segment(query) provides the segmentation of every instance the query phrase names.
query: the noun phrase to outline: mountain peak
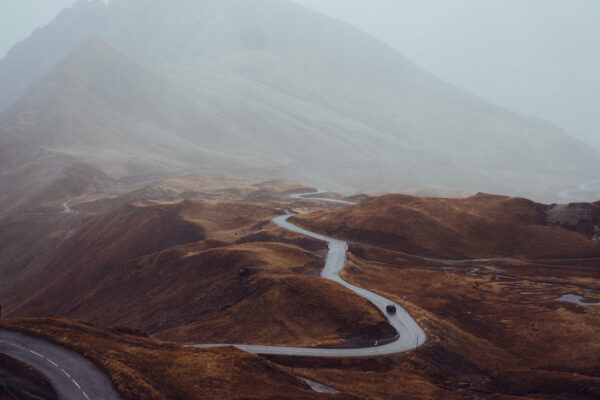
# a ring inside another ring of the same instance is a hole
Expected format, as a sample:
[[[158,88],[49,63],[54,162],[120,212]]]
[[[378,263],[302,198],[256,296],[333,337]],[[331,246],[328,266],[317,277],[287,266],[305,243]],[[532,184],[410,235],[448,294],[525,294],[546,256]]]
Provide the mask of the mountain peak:
[[[69,10],[20,46],[30,55],[20,59],[13,54],[0,62],[0,87],[12,94],[52,64],[55,54],[65,54],[39,82],[12,109],[10,119],[0,117],[0,126],[14,125],[10,136],[35,138],[40,145],[59,147],[69,154],[84,155],[112,178],[137,173],[201,170],[268,174],[269,178],[300,179],[312,185],[332,187],[339,191],[404,190],[408,187],[452,187],[468,191],[484,191],[529,196],[545,195],[547,188],[599,168],[600,154],[555,129],[491,105],[436,79],[379,41],[345,24],[283,0],[214,0],[171,2],[164,0],[121,0],[87,10]],[[125,166],[116,173],[108,173],[118,157]],[[75,143],[87,146],[86,151],[72,148]]]
[[[45,109],[47,114],[51,110],[61,113],[59,108],[62,100],[71,103],[74,98],[88,97],[92,95],[109,100],[113,96],[112,101],[117,102],[121,99],[115,94],[141,93],[150,86],[159,86],[164,79],[150,69],[119,49],[98,37],[91,37],[78,46],[73,52],[62,61],[48,74],[35,83],[18,102],[4,112],[5,115],[13,115],[25,109],[32,107],[39,109]],[[117,86],[120,90],[115,92]]]
[[[92,3],[82,0],[73,7],[63,10],[55,20],[15,47],[0,63],[0,84],[3,88],[0,98],[0,110],[17,100],[31,84],[43,76],[91,37],[96,37],[114,45],[148,65],[158,65],[183,59],[200,58],[207,59],[258,50],[276,54],[299,53],[298,59],[322,59],[324,64],[334,68],[336,73],[354,76],[387,86],[394,81],[435,79],[395,51],[368,35],[344,23],[322,15],[286,0],[266,0],[244,1],[225,0],[179,1],[155,0],[151,1],[131,0],[114,1],[106,5],[98,0]],[[25,68],[14,68],[25,62],[30,64]],[[384,84],[382,75],[390,77]]]

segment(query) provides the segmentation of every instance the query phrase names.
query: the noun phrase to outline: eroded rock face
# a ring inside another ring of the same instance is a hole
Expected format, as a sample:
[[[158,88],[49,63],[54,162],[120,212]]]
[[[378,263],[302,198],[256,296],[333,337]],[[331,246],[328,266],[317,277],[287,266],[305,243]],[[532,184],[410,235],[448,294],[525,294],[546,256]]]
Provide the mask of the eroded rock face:
[[[595,241],[600,241],[600,201],[593,203],[585,203],[555,204],[550,206],[546,212],[546,221],[548,225],[558,225],[567,229],[579,232],[591,238]]]

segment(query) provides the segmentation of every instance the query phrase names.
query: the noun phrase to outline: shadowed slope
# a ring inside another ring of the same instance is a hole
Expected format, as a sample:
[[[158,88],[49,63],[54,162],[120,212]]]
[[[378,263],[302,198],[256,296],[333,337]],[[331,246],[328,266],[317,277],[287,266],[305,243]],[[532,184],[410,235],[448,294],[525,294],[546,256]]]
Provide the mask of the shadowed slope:
[[[0,400],[13,400],[17,399],[24,400],[37,400],[41,399],[48,400],[58,400],[56,393],[48,381],[44,376],[33,370],[26,364],[0,353]]]
[[[165,200],[163,204],[144,202],[119,207],[94,217],[56,251],[51,258],[29,268],[27,273],[18,275],[2,292],[11,316],[58,316],[82,319],[106,326],[130,326],[167,339],[192,343],[221,342],[315,346],[350,345],[394,336],[394,332],[380,313],[367,302],[344,288],[315,277],[323,261],[295,245],[276,243],[260,243],[228,244],[260,232],[277,211],[270,207],[256,204],[190,200],[175,202]]]
[[[88,292],[95,284],[112,271],[119,268],[124,261],[152,252],[156,252],[174,245],[201,240],[205,236],[200,226],[183,221],[178,216],[179,206],[139,207],[126,205],[94,218],[85,224],[76,234],[71,237],[48,259],[42,260],[8,282],[3,281],[2,297],[9,311],[21,305],[29,299],[51,292],[52,302],[39,302],[36,315],[44,315],[51,310],[57,312],[61,309],[69,308],[78,296]]]

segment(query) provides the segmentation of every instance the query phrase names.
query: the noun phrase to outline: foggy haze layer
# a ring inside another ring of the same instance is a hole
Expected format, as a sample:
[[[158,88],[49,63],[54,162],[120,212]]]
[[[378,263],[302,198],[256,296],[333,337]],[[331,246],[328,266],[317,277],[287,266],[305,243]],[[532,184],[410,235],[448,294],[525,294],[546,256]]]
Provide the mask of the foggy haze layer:
[[[600,68],[600,2],[592,0],[381,0],[293,0],[298,3],[347,22],[373,35],[391,46],[420,66],[445,80],[485,99],[523,114],[539,117],[560,126],[571,134],[600,148],[600,74],[596,73]]]
[[[17,43],[27,38],[35,29],[43,27],[53,19],[64,8],[69,7],[77,0],[2,0],[0,3],[0,59]]]
[[[385,42],[425,69],[453,84],[494,103],[524,114],[539,117],[560,126],[574,136],[600,148],[600,95],[600,51],[600,30],[597,23],[600,18],[600,2],[592,0],[418,0],[293,0],[297,3],[347,22]],[[63,8],[71,6],[76,0],[4,0],[0,6],[0,58],[16,43],[26,38],[33,30],[46,24]]]

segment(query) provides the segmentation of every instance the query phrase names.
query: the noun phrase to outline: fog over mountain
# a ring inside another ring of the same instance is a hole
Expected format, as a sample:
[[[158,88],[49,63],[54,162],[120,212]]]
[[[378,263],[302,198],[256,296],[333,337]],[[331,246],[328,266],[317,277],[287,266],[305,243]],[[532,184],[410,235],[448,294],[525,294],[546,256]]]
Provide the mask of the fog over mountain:
[[[284,0],[184,0],[173,3],[165,0],[120,0],[106,4],[101,1],[81,1],[60,13],[54,21],[11,49],[0,63],[0,142],[2,146],[2,189],[0,207],[5,209],[36,196],[61,196],[105,184],[146,177],[192,173],[292,179],[349,193],[361,191],[410,191],[422,193],[446,193],[488,191],[553,200],[561,189],[594,178],[600,164],[600,153],[547,122],[515,114],[469,94],[433,76],[381,42],[344,23]]]
[[[523,114],[540,117],[556,124],[571,134],[600,148],[600,80],[597,72],[600,68],[600,52],[591,50],[600,47],[600,2],[593,0],[376,0],[293,0],[298,3],[343,20],[375,36],[391,46],[425,69],[461,88],[492,102]]]
[[[600,80],[596,72],[600,67],[600,53],[588,50],[600,47],[600,33],[597,22],[600,17],[600,3],[594,0],[455,0],[451,1],[441,0],[294,0],[295,2],[349,23],[385,42],[420,66],[449,82],[494,103],[526,115],[535,116],[553,122],[574,136],[600,148],[600,117],[596,111],[600,106]],[[0,59],[16,43],[28,37],[35,28],[42,27],[53,19],[62,8],[71,6],[76,0],[5,0],[0,5]]]

